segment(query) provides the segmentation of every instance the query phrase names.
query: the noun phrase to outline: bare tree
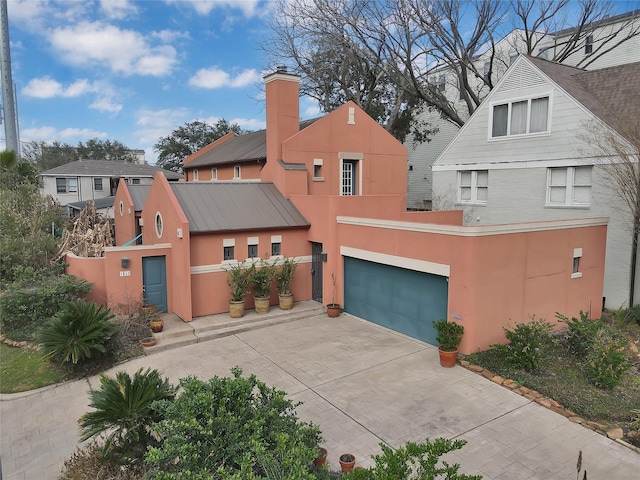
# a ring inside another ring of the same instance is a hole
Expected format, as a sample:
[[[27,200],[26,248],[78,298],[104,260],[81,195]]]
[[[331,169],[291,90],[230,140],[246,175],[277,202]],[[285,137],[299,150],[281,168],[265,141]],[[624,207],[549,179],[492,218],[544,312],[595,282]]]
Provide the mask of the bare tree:
[[[598,0],[514,0],[507,2],[496,0],[378,0],[279,0],[270,27],[273,33],[265,48],[271,63],[287,63],[302,76],[302,93],[316,99],[324,111],[330,111],[348,99],[356,102],[398,138],[426,126],[416,124],[419,113],[427,109],[439,112],[443,118],[461,127],[492,88],[497,77],[510,63],[496,48],[496,41],[515,30],[518,40],[513,43],[514,52],[532,55],[544,55],[547,59],[585,67],[624,42],[640,34],[638,15],[632,15],[611,24],[615,2]],[[577,59],[590,35],[593,51]]]

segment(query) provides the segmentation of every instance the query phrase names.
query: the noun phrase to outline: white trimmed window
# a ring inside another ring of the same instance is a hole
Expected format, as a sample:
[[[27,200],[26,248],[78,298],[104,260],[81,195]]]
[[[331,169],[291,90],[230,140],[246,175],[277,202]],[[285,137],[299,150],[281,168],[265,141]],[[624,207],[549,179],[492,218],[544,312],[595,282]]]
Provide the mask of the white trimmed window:
[[[280,235],[273,235],[275,236],[271,236],[271,256],[273,257],[282,255],[281,254],[281,248],[282,236]]]
[[[512,102],[493,105],[490,111],[491,118],[490,124],[491,128],[490,137],[495,138],[541,133],[547,133],[549,130],[549,96],[539,97],[540,98],[526,99]]]
[[[223,260],[225,261],[229,261],[234,260],[235,256],[234,257],[235,251],[234,253],[235,245],[235,239],[223,239]]]
[[[487,203],[488,191],[488,170],[483,170],[479,171],[458,171],[458,200],[460,203],[485,205]]]
[[[589,206],[591,201],[591,186],[592,166],[582,166],[578,167],[556,167],[548,169],[547,182],[547,205],[552,206]]]
[[[161,215],[158,211],[155,216],[155,226],[156,234],[158,238],[162,238],[163,230],[163,220]]]
[[[587,54],[591,54],[593,51],[593,35],[588,35],[585,40],[585,46],[584,53]]]
[[[573,262],[571,278],[580,278],[582,277],[582,273],[580,270],[580,260],[582,256],[582,248],[574,248],[573,258]]]
[[[58,177],[56,180],[56,187],[57,193],[77,193],[77,178]]]
[[[100,177],[94,177],[93,182],[94,180],[94,190],[97,191],[102,191],[103,189],[103,179]]]
[[[323,163],[323,159],[314,159],[314,163],[313,178],[314,181],[320,181],[324,180],[323,177],[322,171]]]
[[[258,250],[259,242],[259,238],[257,237],[248,237],[247,241],[248,249],[248,258],[250,259],[254,259],[259,257]]]
[[[198,169],[194,169],[193,172],[193,181],[198,181],[199,179],[199,173]]]
[[[357,184],[358,174],[357,170],[358,162],[357,160],[343,160],[342,163],[341,188],[341,195],[348,196],[358,195],[357,188]]]
[[[216,167],[215,167],[211,169],[211,179],[213,180],[217,180],[218,178],[218,171]]]
[[[234,167],[234,171],[233,178],[236,179],[241,179],[241,169],[240,165],[235,165]]]

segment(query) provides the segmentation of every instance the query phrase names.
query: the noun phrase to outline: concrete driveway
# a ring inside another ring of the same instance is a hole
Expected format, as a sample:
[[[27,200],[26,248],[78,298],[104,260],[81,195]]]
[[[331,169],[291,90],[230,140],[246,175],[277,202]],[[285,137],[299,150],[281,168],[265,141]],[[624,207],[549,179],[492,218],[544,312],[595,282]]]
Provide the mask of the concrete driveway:
[[[209,378],[215,375],[228,375],[231,367],[239,364],[247,374],[253,373],[266,383],[286,391],[294,401],[305,402],[298,410],[301,418],[319,423],[329,452],[329,464],[338,468],[338,455],[348,452],[356,454],[358,465],[369,466],[371,454],[378,453],[380,441],[396,447],[409,440],[417,441],[441,436],[468,440],[467,446],[447,458],[461,464],[464,473],[483,475],[484,479],[574,479],[578,451],[583,450],[583,465],[590,479],[637,480],[640,476],[640,455],[541,406],[460,367],[445,369],[439,366],[436,348],[343,313],[334,319],[319,315],[136,359],[116,368],[132,373],[142,367],[156,367],[174,382],[187,375]],[[95,378],[78,381],[23,394],[4,395],[0,403],[2,468],[5,480],[30,479],[44,480],[57,478],[63,462],[76,448],[78,436],[76,420],[88,409],[87,391],[90,384],[99,384]]]

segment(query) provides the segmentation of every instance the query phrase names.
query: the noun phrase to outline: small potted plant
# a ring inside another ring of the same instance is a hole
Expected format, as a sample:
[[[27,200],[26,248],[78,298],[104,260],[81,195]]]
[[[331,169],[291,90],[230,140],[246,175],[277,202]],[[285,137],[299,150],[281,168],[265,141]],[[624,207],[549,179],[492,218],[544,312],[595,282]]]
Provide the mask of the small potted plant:
[[[285,257],[277,272],[276,277],[277,288],[279,299],[279,305],[281,310],[288,310],[292,308],[293,304],[293,294],[290,290],[296,268],[297,268],[297,263],[294,258],[287,258]]]
[[[356,459],[354,455],[349,453],[344,453],[339,458],[341,469],[343,473],[348,473],[352,471],[354,467]]]
[[[253,287],[255,306],[256,313],[268,313],[269,309],[271,289],[271,285],[275,277],[275,266],[264,260],[260,260],[259,266],[253,265],[250,277],[250,282]]]
[[[446,318],[432,322],[437,333],[436,340],[440,344],[439,351],[440,362],[441,366],[450,368],[456,366],[458,347],[461,341],[464,330],[463,326],[452,321],[447,321]]]
[[[325,464],[328,454],[328,452],[326,448],[318,446],[317,449],[317,455],[315,459],[313,460],[313,464],[317,467],[321,467]]]
[[[227,282],[230,287],[230,297],[229,301],[230,309],[230,316],[233,318],[241,318],[244,314],[244,304],[247,291],[249,287],[252,270],[251,268],[245,268],[243,264],[238,263],[236,264],[230,264],[227,269]]]
[[[327,312],[328,316],[333,318],[339,316],[341,311],[341,307],[339,303],[335,303],[336,287],[336,278],[334,273],[332,271],[331,275],[332,283],[332,302],[327,305]]]

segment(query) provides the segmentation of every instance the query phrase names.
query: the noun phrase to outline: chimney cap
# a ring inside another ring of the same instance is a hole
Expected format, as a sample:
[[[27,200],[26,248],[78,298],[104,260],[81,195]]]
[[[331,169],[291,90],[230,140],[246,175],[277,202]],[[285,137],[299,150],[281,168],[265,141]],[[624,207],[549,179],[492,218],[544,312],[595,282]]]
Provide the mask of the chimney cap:
[[[285,73],[285,75],[288,71],[287,66],[283,64],[281,64],[276,66],[276,73]]]

